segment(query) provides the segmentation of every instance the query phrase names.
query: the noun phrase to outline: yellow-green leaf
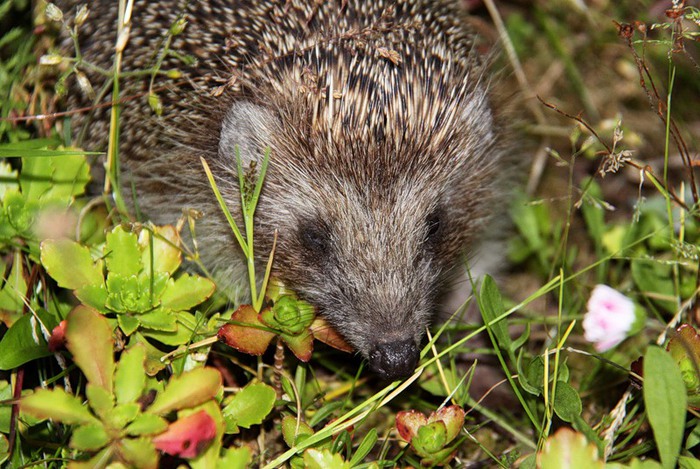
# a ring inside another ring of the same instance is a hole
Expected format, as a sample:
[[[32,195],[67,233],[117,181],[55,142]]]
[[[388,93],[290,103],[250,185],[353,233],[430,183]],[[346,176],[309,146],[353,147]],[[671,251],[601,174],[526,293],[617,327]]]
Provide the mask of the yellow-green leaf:
[[[84,451],[96,451],[105,446],[109,441],[109,437],[102,424],[90,424],[81,426],[75,429],[71,438],[70,445],[72,448]]]
[[[129,232],[125,232],[121,226],[117,226],[111,232],[106,235],[106,243],[105,247],[107,268],[109,272],[119,274],[127,277],[138,274],[142,268],[141,257],[142,252],[139,246],[137,236],[133,233]]]
[[[86,285],[98,285],[103,283],[102,262],[94,262],[88,249],[73,241],[66,239],[53,240],[49,239],[41,242],[41,261],[48,272],[57,282],[59,286],[72,290],[80,288]]]
[[[156,469],[159,461],[158,454],[153,444],[149,439],[142,438],[138,439],[121,439],[119,446],[119,451],[124,459],[135,467],[143,469]]]
[[[37,418],[44,419],[44,418],[67,424],[97,424],[98,422],[81,400],[74,396],[69,394],[59,387],[52,390],[44,389],[37,389],[33,394],[23,397],[20,403],[21,410]]]
[[[261,424],[265,418],[273,408],[276,397],[275,389],[263,383],[256,383],[248,385],[236,394],[232,401],[223,409],[223,415],[226,420],[232,419],[236,425],[245,428]]]
[[[139,243],[143,249],[142,254],[142,264],[146,273],[149,274],[153,271],[172,274],[177,270],[182,261],[182,255],[179,247],[179,235],[176,229],[171,225],[153,228],[155,235],[152,242],[153,250],[153,255],[151,259],[151,235],[150,231],[144,229],[140,234],[139,239]]]
[[[211,296],[215,289],[214,283],[207,279],[202,277],[186,274],[174,281],[170,280],[161,298],[162,306],[170,309],[174,311],[186,311],[203,302]]]
[[[148,412],[159,415],[167,413],[174,410],[196,406],[212,398],[218,393],[219,389],[222,385],[222,379],[218,370],[208,367],[203,368],[199,368],[183,373],[181,376],[172,378],[164,390],[158,395],[149,409]]]
[[[122,404],[130,402],[134,402],[142,395],[146,381],[146,376],[144,366],[146,353],[144,345],[136,344],[123,353],[120,358],[115,374],[114,382],[115,392],[117,403]]]

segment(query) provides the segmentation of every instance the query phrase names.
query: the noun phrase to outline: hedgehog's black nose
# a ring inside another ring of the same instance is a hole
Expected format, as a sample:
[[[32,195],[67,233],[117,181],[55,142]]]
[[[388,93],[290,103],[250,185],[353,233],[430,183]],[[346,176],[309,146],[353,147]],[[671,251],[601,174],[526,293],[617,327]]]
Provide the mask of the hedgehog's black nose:
[[[407,340],[388,343],[380,343],[370,353],[369,358],[370,368],[380,376],[384,380],[393,380],[409,376],[415,370],[419,357],[419,351],[415,343],[411,338]]]

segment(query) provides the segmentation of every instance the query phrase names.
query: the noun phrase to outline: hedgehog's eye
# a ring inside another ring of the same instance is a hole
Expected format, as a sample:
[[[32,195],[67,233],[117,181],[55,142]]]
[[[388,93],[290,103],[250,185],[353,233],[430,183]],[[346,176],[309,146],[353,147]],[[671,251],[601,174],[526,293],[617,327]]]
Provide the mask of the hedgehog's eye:
[[[329,250],[331,242],[328,231],[324,225],[315,222],[309,221],[301,224],[299,232],[299,239],[303,247],[310,253],[317,255],[327,254]]]
[[[441,209],[434,209],[426,218],[426,235],[424,241],[427,244],[432,245],[436,245],[440,238],[442,231],[443,219],[443,214]]]

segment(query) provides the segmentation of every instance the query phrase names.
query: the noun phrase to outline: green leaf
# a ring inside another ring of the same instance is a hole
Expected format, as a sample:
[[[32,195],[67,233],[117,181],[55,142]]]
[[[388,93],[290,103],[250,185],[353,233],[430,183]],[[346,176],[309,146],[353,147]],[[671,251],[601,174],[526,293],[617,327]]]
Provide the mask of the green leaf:
[[[679,469],[700,469],[700,460],[691,457],[685,456],[681,456],[679,459]]]
[[[26,239],[30,239],[34,237],[31,229],[34,225],[37,214],[39,210],[39,204],[35,201],[27,201],[21,194],[14,192],[8,192],[5,197],[4,204],[8,222],[14,229],[14,233],[8,232],[6,234],[16,235]]]
[[[311,448],[304,452],[303,458],[306,469],[350,469],[351,465],[347,462],[345,462],[340,454],[333,453],[328,449],[319,450]]]
[[[95,413],[102,418],[110,411],[114,408],[114,396],[103,387],[90,383],[88,383],[86,387],[86,396],[90,405],[90,406]]]
[[[631,266],[632,276],[640,291],[654,294],[652,295],[653,301],[670,313],[675,314],[677,309],[675,289],[673,281],[672,266],[647,259],[633,259]]]
[[[181,376],[172,378],[164,390],[156,398],[148,411],[153,414],[162,415],[174,410],[196,406],[216,396],[222,384],[221,376],[217,369],[206,367],[204,368],[199,368],[183,373]]]
[[[445,423],[441,421],[436,421],[420,427],[418,429],[410,444],[419,455],[425,458],[440,451],[448,444],[447,437],[447,431]]]
[[[117,226],[111,232],[106,235],[106,241],[105,248],[107,269],[111,273],[115,273],[127,277],[138,274],[142,270],[141,257],[142,253],[138,243],[138,237],[133,233],[129,232],[125,232],[121,226]]]
[[[70,446],[75,449],[83,451],[96,451],[105,446],[110,440],[102,424],[92,424],[81,426],[75,429],[71,437]]]
[[[27,314],[20,317],[5,334],[0,343],[0,370],[10,370],[36,359],[52,355],[44,338],[39,321],[31,314]],[[39,310],[37,314],[47,328],[49,334],[55,325],[55,319],[43,311]]]
[[[144,346],[146,351],[146,360],[144,366],[145,371],[148,376],[153,377],[159,372],[166,368],[166,364],[160,359],[166,354],[151,344],[141,333],[137,331],[131,336],[130,343],[134,344],[138,343]]]
[[[590,179],[586,179],[582,184],[584,187],[588,184],[588,189],[586,193],[586,197],[583,197],[583,202],[581,209],[588,231],[597,248],[602,248],[602,240],[605,229],[605,220],[604,222],[605,213],[603,207],[598,201],[602,196],[601,190],[599,185]]]
[[[522,354],[519,354],[516,364],[518,371],[518,381],[525,391],[533,395],[538,396],[542,393],[544,382],[544,359],[540,356],[536,356],[531,359],[523,370],[522,366]]]
[[[144,369],[144,365],[146,353],[144,345],[136,344],[124,352],[121,356],[115,373],[114,382],[114,390],[116,397],[117,403],[122,404],[137,401],[141,396],[145,387],[146,381],[146,375]]]
[[[129,424],[126,428],[126,433],[132,436],[154,435],[162,432],[166,430],[168,426],[168,422],[161,417],[151,414],[144,413],[137,416],[132,423]]]
[[[208,299],[213,293],[215,289],[214,283],[207,279],[202,277],[186,274],[173,281],[171,278],[161,298],[162,306],[175,311],[186,311]]]
[[[20,403],[21,410],[39,419],[50,419],[67,424],[97,424],[99,423],[82,401],[76,397],[67,393],[62,388],[56,388],[52,390],[44,389],[37,389],[33,394],[23,397]]]
[[[633,458],[628,464],[624,464],[615,462],[606,464],[604,469],[661,469],[662,467],[660,463],[654,460],[648,459],[641,461],[637,458]],[[687,469],[680,465],[678,466],[682,469]]]
[[[235,448],[230,447],[223,450],[223,454],[217,464],[217,468],[224,469],[246,469],[250,464],[252,460],[252,454],[250,448],[246,446]]]
[[[6,192],[11,190],[16,192],[19,187],[18,183],[13,179],[16,179],[18,175],[17,171],[12,169],[12,166],[6,161],[0,161],[0,201],[2,201]]]
[[[161,308],[159,308],[153,311],[139,315],[138,320],[142,327],[159,331],[174,332],[177,330],[177,319],[174,315]]]
[[[108,293],[104,284],[100,283],[101,284],[89,285],[85,285],[75,290],[74,291],[75,296],[84,304],[104,313],[109,312],[105,305],[108,298]]]
[[[491,276],[486,275],[482,282],[479,305],[484,322],[495,337],[497,342],[498,346],[507,351],[512,352],[512,345],[505,318],[494,324],[488,325],[494,320],[505,312],[501,295],[495,282]]]
[[[4,464],[7,460],[9,456],[9,442],[4,434],[0,434],[0,465]]]
[[[122,430],[135,420],[140,413],[140,404],[135,402],[130,403],[119,404],[108,412],[103,419],[108,428],[115,430]]]
[[[252,426],[261,424],[273,408],[276,397],[276,394],[273,388],[263,383],[257,383],[248,385],[236,394],[232,401],[224,407],[222,412],[225,420],[232,419],[238,427],[249,428]]]
[[[567,422],[573,422],[574,419],[582,413],[582,402],[576,390],[567,383],[562,381],[557,381],[556,392],[554,400],[554,411],[561,419]]]
[[[298,421],[295,417],[287,415],[282,420],[282,435],[285,442],[290,448],[302,442],[306,438],[314,434],[313,430],[309,425],[302,421]]]
[[[141,333],[146,337],[148,337],[158,341],[164,344],[173,346],[182,345],[188,342],[192,339],[193,331],[188,329],[182,324],[178,324],[175,331],[161,331],[149,329],[141,329]]]
[[[438,411],[431,413],[428,419],[429,423],[440,421],[444,423],[446,430],[446,444],[450,443],[460,432],[464,424],[465,414],[464,410],[459,406],[455,405],[451,405],[440,408]]]
[[[133,467],[137,467],[143,469],[156,469],[158,465],[158,454],[152,442],[146,438],[140,438],[138,439],[122,439],[120,442],[120,449],[119,451],[125,460],[129,462]]]
[[[90,172],[85,156],[77,154],[61,154],[61,157],[51,158],[45,158],[51,162],[53,169],[49,190],[42,195],[42,200],[52,200],[64,202],[68,202],[75,196],[83,194],[86,186],[90,179]],[[24,175],[24,167],[21,174]]]
[[[0,434],[4,433],[9,434],[12,417],[12,405],[8,404],[11,400],[13,395],[13,391],[12,387],[8,381],[0,381],[0,402],[5,401],[5,403],[0,405]]]
[[[360,444],[359,444],[357,449],[354,453],[350,461],[350,466],[354,467],[362,462],[364,459],[371,451],[375,445],[378,439],[377,432],[376,428],[371,428],[367,433]]]
[[[299,299],[292,295],[282,295],[274,304],[271,308],[267,308],[260,312],[260,320],[266,325],[287,335],[296,336],[306,332],[314,321],[316,314],[315,308],[307,302]]]
[[[85,306],[79,305],[69,313],[66,322],[66,346],[71,353],[76,364],[83,372],[90,383],[104,387],[107,391],[112,392],[112,384],[114,369],[112,329],[106,318],[93,309]]]
[[[71,240],[65,239],[53,240],[49,239],[41,242],[41,262],[51,276],[61,287],[73,290],[88,285],[99,285],[104,282],[101,262],[94,262],[88,249]]]
[[[0,285],[2,288],[0,291],[0,311],[19,313],[23,312],[25,296],[27,291],[27,284],[24,277],[24,272],[21,251],[17,250],[13,257],[12,268],[8,276],[2,284],[2,277],[4,273],[4,265],[0,265]]]
[[[112,466],[107,466],[113,456],[113,452],[112,448],[104,448],[87,461],[80,461],[72,460],[70,466],[71,469],[91,469],[108,467],[111,469],[125,469],[124,466],[120,467],[115,464]]]
[[[27,200],[38,200],[42,195],[50,190],[52,185],[53,166],[50,158],[23,157],[22,160],[22,168],[20,176],[20,182],[21,192]]]
[[[643,391],[646,410],[650,424],[652,428],[663,467],[669,469],[675,467],[679,454],[683,437],[686,413],[686,403],[687,399],[685,386],[679,369],[670,354],[658,347],[650,346],[644,356],[643,369],[644,378]]]
[[[117,315],[117,319],[119,326],[122,331],[127,337],[132,335],[140,326],[139,318],[127,313],[122,313]]]
[[[84,156],[79,153],[83,152],[71,151],[46,150],[32,153],[35,155],[48,157],[22,157],[22,171],[20,177],[21,188],[28,200],[37,200],[69,203],[74,196],[82,194],[90,178],[88,165]]]
[[[115,273],[109,273],[106,283],[108,293],[108,298],[105,305],[112,311],[126,313],[146,313],[159,305],[161,296],[166,286],[168,278],[167,274],[157,273],[153,278],[143,273],[137,276],[130,276],[126,277]]]

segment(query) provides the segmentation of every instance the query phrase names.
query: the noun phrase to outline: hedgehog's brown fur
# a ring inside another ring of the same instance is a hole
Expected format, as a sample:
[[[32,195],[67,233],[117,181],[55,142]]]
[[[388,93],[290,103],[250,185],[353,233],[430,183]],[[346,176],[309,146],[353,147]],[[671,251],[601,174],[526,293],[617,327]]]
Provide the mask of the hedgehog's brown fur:
[[[174,81],[155,80],[165,109],[162,118],[155,117],[142,99],[126,102],[122,112],[121,157],[126,159],[128,180],[136,185],[141,209],[157,222],[173,222],[185,207],[194,207],[205,213],[198,225],[198,240],[205,264],[216,272],[224,288],[241,284],[245,268],[234,239],[217,206],[199,164],[200,155],[208,159],[233,214],[239,214],[234,149],[237,145],[246,164],[260,157],[266,147],[271,150],[271,162],[257,215],[256,230],[259,253],[267,254],[275,229],[280,233],[274,264],[280,276],[320,308],[332,324],[387,378],[407,373],[415,366],[416,349],[429,319],[440,277],[469,249],[490,218],[503,150],[487,96],[484,69],[474,51],[473,40],[457,2],[425,0],[236,1],[164,1],[136,2],[123,70],[150,68],[157,54],[156,46],[180,15],[188,21],[185,32],[175,37],[171,49],[198,59],[190,68],[174,57],[166,58],[161,69],[181,69],[184,77]],[[111,63],[117,1],[90,2],[91,20],[82,27],[81,42],[86,58],[108,69]],[[97,110],[87,131],[87,147],[103,146],[108,122],[103,111]],[[124,82],[125,96],[146,92],[148,79]],[[383,345],[403,343],[387,352]]]

